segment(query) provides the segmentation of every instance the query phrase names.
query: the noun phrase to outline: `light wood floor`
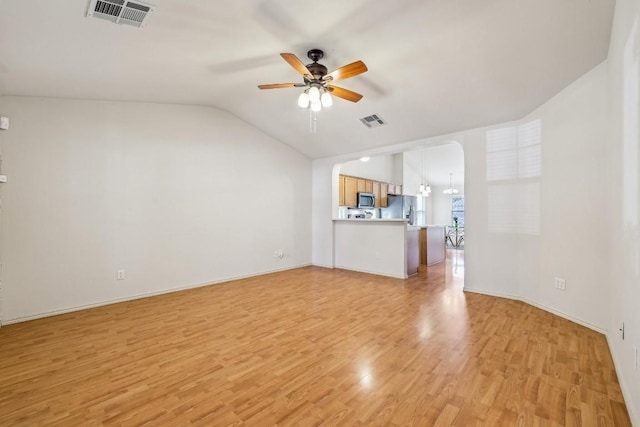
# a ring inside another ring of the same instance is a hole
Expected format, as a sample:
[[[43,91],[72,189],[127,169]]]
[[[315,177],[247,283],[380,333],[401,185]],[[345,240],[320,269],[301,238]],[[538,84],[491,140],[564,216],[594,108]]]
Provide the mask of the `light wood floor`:
[[[462,292],[463,251],[449,251],[448,263],[435,266],[406,281],[350,272],[311,267],[124,303],[4,327],[0,329],[0,425],[191,425],[383,425],[387,426],[558,425],[630,425],[605,336],[520,302]]]

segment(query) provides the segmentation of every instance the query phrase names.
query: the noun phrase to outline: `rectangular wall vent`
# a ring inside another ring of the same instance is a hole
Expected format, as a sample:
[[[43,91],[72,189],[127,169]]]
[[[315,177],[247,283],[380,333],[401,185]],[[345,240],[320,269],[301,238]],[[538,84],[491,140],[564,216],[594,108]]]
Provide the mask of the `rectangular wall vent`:
[[[377,114],[372,114],[374,115],[367,116],[360,119],[361,122],[366,126],[370,128],[378,127],[386,124],[386,122],[381,119]]]
[[[91,0],[87,12],[87,16],[107,20],[114,23],[120,24],[124,24],[140,28],[144,27],[155,9],[153,6],[136,1],[118,0]]]

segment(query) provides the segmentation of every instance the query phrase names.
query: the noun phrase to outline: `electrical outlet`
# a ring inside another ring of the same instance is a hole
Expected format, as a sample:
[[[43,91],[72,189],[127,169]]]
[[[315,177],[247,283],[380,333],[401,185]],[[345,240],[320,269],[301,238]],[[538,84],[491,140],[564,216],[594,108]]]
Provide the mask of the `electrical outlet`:
[[[639,347],[635,346],[633,347],[634,355],[634,367],[635,371],[638,371],[639,367],[639,363],[640,363],[639,359],[638,348]]]
[[[117,280],[124,280],[125,278],[125,270],[118,270],[117,273]]]
[[[620,329],[619,329],[621,336],[622,340],[624,340],[625,336],[625,326],[623,321]]]
[[[284,251],[280,249],[281,250],[275,250],[273,256],[275,258],[283,259],[284,257]]]
[[[565,279],[557,277],[555,277],[554,280],[554,285],[556,289],[561,290],[566,290],[566,283]]]

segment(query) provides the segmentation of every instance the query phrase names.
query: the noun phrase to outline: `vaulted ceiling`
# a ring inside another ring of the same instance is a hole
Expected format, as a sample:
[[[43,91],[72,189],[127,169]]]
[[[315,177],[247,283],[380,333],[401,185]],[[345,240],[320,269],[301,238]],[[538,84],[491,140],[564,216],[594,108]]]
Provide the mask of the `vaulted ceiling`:
[[[606,58],[615,0],[441,0],[349,1],[327,0],[320,2],[285,0],[154,0],[155,12],[143,30],[85,17],[89,0],[0,0],[0,94],[206,105],[226,110],[313,159],[348,153],[521,118]],[[257,84],[301,81],[300,77],[278,54],[291,51],[307,64],[306,52],[313,47],[325,50],[325,57],[321,62],[331,70],[359,59],[368,64],[368,73],[340,82],[341,86],[365,95],[357,105],[337,98],[331,108],[319,112],[316,133],[309,133],[309,111],[297,108],[298,88],[259,91]],[[382,117],[388,125],[368,130],[358,119],[376,113]]]

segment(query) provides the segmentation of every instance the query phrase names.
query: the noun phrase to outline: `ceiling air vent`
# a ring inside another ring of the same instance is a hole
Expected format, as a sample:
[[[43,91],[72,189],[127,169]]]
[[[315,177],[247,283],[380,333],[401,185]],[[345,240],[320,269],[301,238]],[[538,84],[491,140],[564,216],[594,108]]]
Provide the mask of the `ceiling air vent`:
[[[378,127],[386,124],[386,122],[381,119],[377,114],[372,114],[374,115],[367,116],[360,119],[361,122],[366,126],[370,128]]]
[[[137,1],[117,0],[90,0],[87,16],[107,20],[119,24],[124,24],[141,28],[145,26],[148,20],[154,11],[154,7]]]

